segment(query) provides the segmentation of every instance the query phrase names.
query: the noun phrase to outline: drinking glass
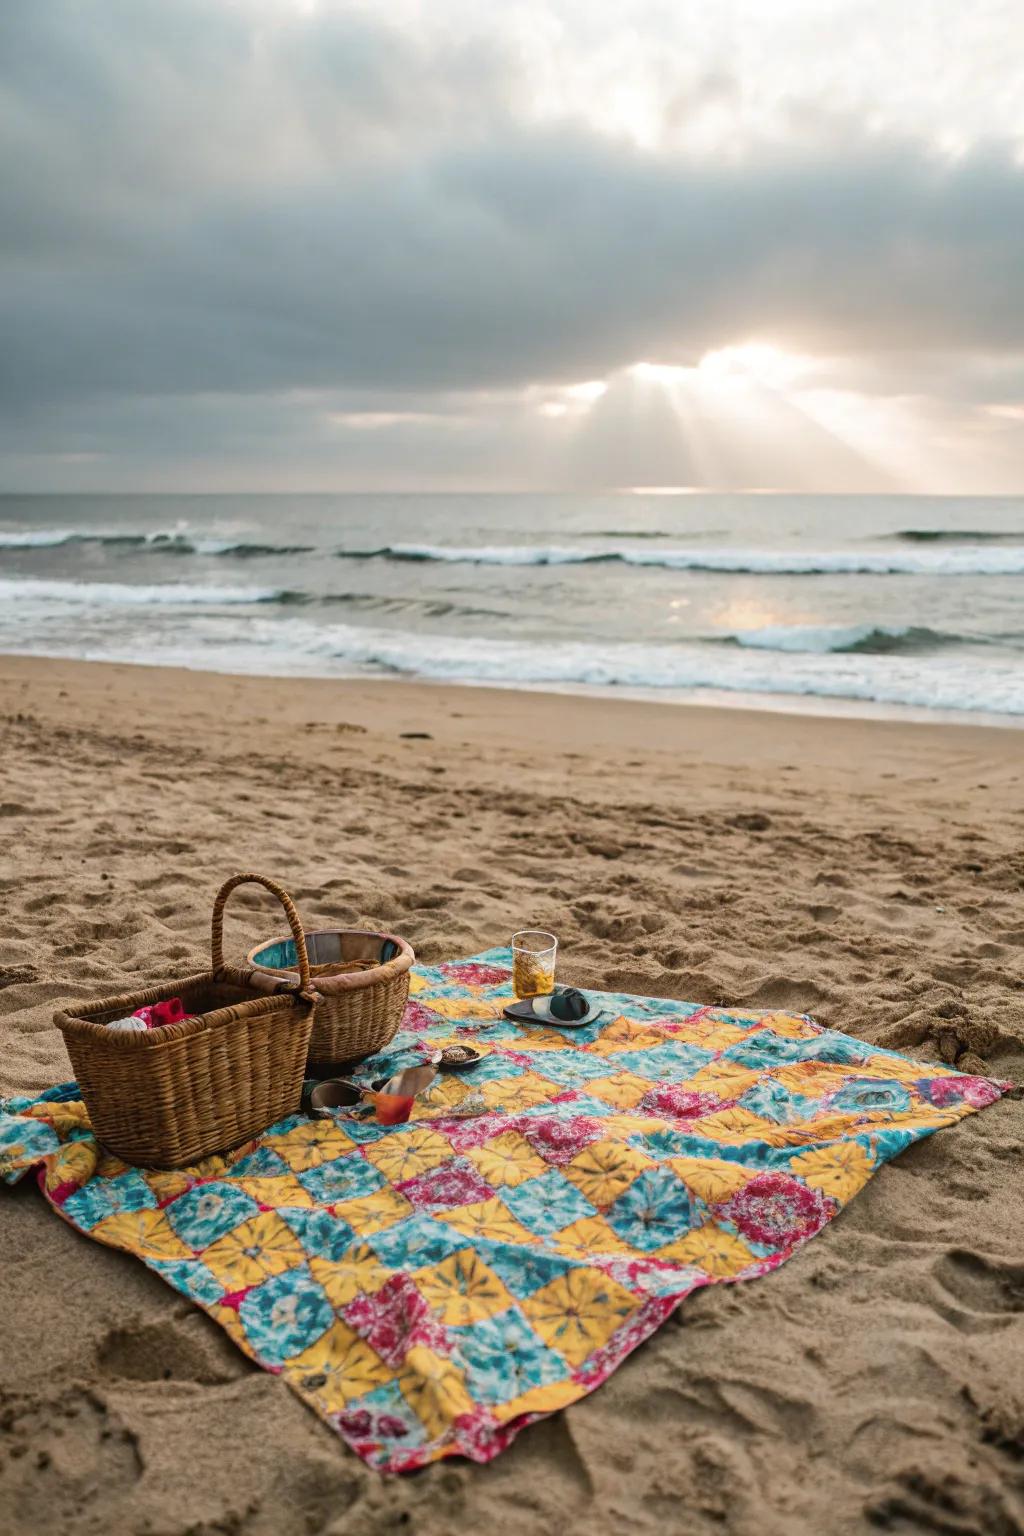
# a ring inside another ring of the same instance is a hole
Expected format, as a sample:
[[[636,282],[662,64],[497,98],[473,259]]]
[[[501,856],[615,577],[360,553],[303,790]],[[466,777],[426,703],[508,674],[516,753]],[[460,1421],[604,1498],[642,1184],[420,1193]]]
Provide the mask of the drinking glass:
[[[554,989],[557,946],[557,938],[550,933],[533,930],[525,930],[513,934],[511,943],[513,962],[513,990],[517,998],[525,998],[552,993]]]

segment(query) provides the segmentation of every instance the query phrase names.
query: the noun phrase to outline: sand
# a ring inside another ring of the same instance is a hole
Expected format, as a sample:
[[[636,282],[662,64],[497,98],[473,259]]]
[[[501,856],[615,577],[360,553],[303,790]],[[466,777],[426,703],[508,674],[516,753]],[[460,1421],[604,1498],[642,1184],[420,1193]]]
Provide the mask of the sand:
[[[808,1010],[826,1024],[917,1054],[1024,1081],[1024,744],[1016,731],[815,718],[428,686],[221,678],[128,667],[0,660],[0,889],[0,1090],[34,1091],[71,1074],[51,1013],[58,1000],[204,962],[211,899],[224,874],[250,866],[291,886],[306,918],[392,924],[430,961],[500,944],[519,925],[549,927],[562,936],[565,980],[702,1001]],[[58,1220],[31,1185],[0,1192],[3,1265],[0,1531],[295,1536],[311,1533],[727,1533],[733,1536],[829,1536],[873,1530],[1005,1534],[1024,1531],[1024,1105],[1018,1096],[920,1144],[883,1170],[837,1220],[774,1276],[699,1292],[590,1399],[528,1430],[491,1466],[449,1462],[404,1480],[373,1475],[275,1379],[251,1367],[212,1323],[132,1259],[88,1242]],[[227,925],[236,952],[278,923],[255,894]]]

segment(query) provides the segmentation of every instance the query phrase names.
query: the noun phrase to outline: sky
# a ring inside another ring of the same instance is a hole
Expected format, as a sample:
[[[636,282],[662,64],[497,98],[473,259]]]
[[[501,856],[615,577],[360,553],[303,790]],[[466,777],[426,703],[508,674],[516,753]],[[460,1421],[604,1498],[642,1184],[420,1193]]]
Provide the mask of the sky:
[[[6,0],[0,8],[0,490],[557,490],[666,489],[1024,493],[1024,14],[1019,0],[457,0]]]

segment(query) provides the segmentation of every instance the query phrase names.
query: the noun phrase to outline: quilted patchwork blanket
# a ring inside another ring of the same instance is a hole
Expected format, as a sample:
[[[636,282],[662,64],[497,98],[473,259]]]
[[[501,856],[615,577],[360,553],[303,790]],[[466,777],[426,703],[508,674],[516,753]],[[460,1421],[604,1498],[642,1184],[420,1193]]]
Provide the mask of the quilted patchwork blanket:
[[[738,1013],[666,1000],[598,993],[604,1014],[584,1030],[514,1025],[501,1017],[510,995],[508,950],[492,950],[465,962],[416,969],[402,1031],[387,1051],[358,1069],[364,1081],[422,1060],[453,1040],[471,1040],[485,1055],[469,1072],[441,1075],[405,1124],[385,1128],[373,1120],[288,1118],[236,1152],[178,1172],[135,1170],[98,1146],[74,1084],[8,1102],[0,1116],[0,1171],[9,1183],[35,1167],[45,1196],[73,1227],[106,1244],[129,1251],[209,1313],[254,1361],[282,1378],[374,1468],[402,1472],[456,1453],[483,1463],[498,1454],[524,1426],[592,1392],[696,1287],[766,1275],[818,1232],[886,1161],[915,1141],[993,1102],[1009,1085],[910,1060],[786,1013]]]

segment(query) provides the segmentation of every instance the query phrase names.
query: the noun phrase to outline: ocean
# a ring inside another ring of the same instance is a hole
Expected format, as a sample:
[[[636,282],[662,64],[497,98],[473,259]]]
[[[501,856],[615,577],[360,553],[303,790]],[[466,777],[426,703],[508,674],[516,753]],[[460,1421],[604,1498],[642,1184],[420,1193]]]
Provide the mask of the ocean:
[[[1024,498],[744,495],[342,495],[314,496],[0,496],[0,652],[137,662],[233,673],[308,676],[396,676],[751,705],[1023,723],[1024,711]]]

